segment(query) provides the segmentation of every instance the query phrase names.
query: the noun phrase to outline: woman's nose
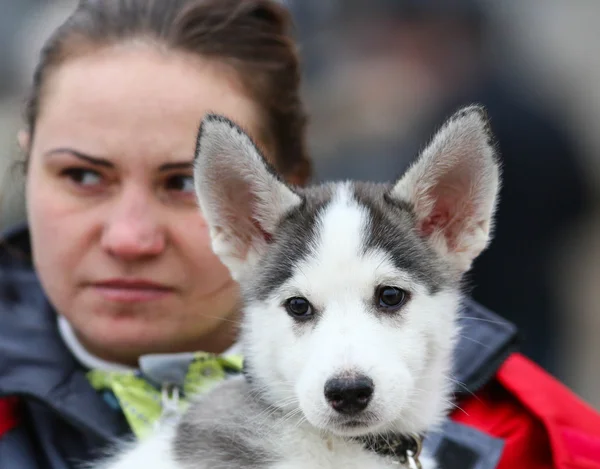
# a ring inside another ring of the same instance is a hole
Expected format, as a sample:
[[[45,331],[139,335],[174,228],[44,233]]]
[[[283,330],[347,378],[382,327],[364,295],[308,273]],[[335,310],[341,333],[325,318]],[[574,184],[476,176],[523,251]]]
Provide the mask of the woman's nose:
[[[151,196],[141,193],[123,193],[113,206],[104,225],[101,244],[104,249],[112,255],[127,260],[133,260],[141,258],[156,256],[163,252],[165,245],[165,233],[160,220],[159,208],[152,203]]]

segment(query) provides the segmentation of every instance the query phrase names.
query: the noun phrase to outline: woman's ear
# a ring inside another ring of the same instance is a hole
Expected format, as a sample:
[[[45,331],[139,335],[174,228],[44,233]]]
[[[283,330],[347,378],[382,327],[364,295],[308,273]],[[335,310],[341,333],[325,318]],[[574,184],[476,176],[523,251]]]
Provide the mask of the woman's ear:
[[[30,136],[29,132],[23,129],[22,129],[18,132],[17,137],[17,139],[19,147],[23,153],[28,154],[30,150]]]
[[[306,185],[307,181],[308,178],[302,175],[298,174],[292,174],[290,175],[285,177],[285,180],[290,184],[294,186],[298,186],[301,187],[305,185]]]
[[[285,180],[290,184],[294,186],[303,187],[307,185],[310,182],[312,174],[312,166],[310,160],[304,159],[296,165],[296,167],[289,174],[285,174]]]

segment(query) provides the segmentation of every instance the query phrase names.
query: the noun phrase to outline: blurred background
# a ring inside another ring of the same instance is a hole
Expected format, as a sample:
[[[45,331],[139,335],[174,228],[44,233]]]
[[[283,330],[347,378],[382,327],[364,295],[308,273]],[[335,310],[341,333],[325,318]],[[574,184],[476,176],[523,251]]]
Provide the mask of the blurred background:
[[[478,102],[486,105],[501,154],[504,178],[494,243],[477,262],[469,281],[475,299],[521,326],[525,353],[566,383],[593,406],[600,410],[600,167],[600,31],[596,22],[600,15],[600,3],[596,0],[357,0],[286,0],[294,15],[305,73],[304,91],[311,119],[309,138],[318,180],[352,178],[387,181],[402,173],[440,124],[461,105]],[[48,35],[73,10],[76,0],[0,0],[0,221],[2,228],[24,218],[23,184],[15,135],[22,123],[22,109],[40,47]]]

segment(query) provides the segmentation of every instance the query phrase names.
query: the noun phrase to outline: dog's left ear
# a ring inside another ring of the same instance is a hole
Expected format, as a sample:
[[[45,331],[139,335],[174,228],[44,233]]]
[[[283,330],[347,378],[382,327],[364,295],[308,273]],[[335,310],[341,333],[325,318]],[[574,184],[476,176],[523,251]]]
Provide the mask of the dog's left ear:
[[[493,217],[500,183],[499,168],[484,109],[478,106],[469,106],[454,114],[439,131],[414,164],[395,185],[390,195],[394,198],[410,203],[414,209],[420,234],[428,240],[437,252],[446,257],[459,272],[467,271],[476,257],[485,249],[489,241],[493,224]]]
[[[279,178],[248,135],[239,127],[227,118],[210,113],[203,120],[198,134],[194,170],[194,181],[199,207],[209,227],[213,250],[230,271],[233,278],[238,281],[264,252],[270,241],[279,222],[284,215],[302,202],[301,197]]]

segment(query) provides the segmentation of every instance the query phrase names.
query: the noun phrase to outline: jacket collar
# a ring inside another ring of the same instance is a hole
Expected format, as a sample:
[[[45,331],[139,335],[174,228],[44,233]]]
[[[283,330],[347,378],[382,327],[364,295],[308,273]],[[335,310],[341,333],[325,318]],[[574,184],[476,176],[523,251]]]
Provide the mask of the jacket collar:
[[[453,377],[456,382],[454,393],[458,396],[472,395],[490,381],[510,354],[518,350],[520,339],[519,331],[515,325],[467,297],[463,302],[459,317],[460,337],[454,352]]]

